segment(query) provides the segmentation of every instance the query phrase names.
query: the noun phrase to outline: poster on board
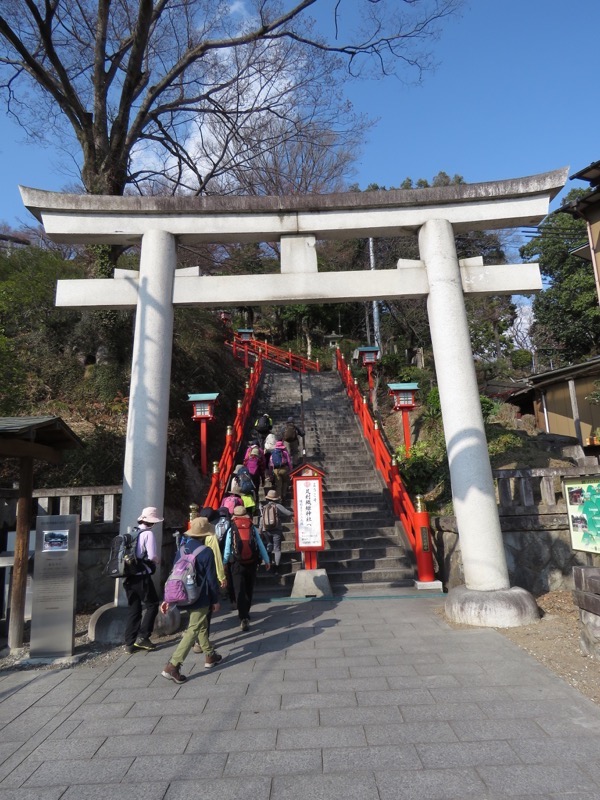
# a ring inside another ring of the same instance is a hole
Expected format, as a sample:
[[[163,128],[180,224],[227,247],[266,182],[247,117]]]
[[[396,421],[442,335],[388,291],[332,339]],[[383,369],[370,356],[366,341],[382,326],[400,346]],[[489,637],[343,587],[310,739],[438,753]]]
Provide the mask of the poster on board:
[[[321,481],[319,477],[298,477],[294,483],[294,492],[296,535],[296,546],[298,550],[324,550],[324,536],[323,511],[321,493]]]
[[[595,553],[600,553],[600,476],[584,476],[576,478],[570,478],[563,480],[563,490],[566,503],[568,520],[571,537],[571,542],[573,550]]]

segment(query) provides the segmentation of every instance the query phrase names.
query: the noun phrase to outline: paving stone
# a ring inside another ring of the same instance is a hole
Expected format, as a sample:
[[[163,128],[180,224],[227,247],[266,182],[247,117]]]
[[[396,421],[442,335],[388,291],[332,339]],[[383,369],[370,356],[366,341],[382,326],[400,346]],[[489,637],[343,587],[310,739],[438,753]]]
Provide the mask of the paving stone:
[[[247,798],[253,800],[271,800],[271,781],[270,777],[225,778],[216,780],[203,775],[202,779],[189,781],[175,780],[171,782],[163,800],[190,800],[190,798],[218,798],[218,800],[240,800],[240,798]]]
[[[280,776],[273,778],[270,800],[377,800],[379,796],[373,775],[369,773],[358,772],[341,775],[337,774],[299,776]],[[395,800],[399,800],[397,794]]]
[[[406,722],[423,721],[465,719],[486,719],[490,715],[486,715],[479,705],[474,703],[439,703],[428,705],[424,704],[416,705],[405,704],[400,707],[402,715]]]
[[[320,707],[319,717],[320,725],[326,726],[380,724],[391,723],[401,724],[403,720],[399,708],[393,705],[387,706],[342,708],[338,706],[327,708]]]
[[[318,726],[318,709],[308,708],[290,709],[284,708],[279,711],[267,710],[263,712],[242,712],[239,716],[238,730],[250,729],[269,728],[285,729],[292,728],[304,729]]]
[[[176,697],[171,699],[161,700],[152,699],[152,694],[149,693],[148,698],[142,701],[138,701],[132,704],[126,714],[127,718],[138,717],[170,715],[201,714],[207,706],[208,701],[205,697],[197,698],[198,699]]]
[[[598,739],[587,734],[576,737],[570,737],[566,738],[560,737],[537,739],[530,738],[523,741],[512,741],[513,748],[517,749],[521,761],[527,764],[548,764],[581,762],[586,763],[593,763],[598,757]]]
[[[77,737],[88,738],[96,736],[123,735],[150,735],[156,727],[160,719],[157,715],[153,717],[135,718],[110,718],[92,719],[83,721],[77,729]]]
[[[600,798],[600,785],[596,783],[575,764],[563,764],[556,766],[546,764],[542,765],[480,766],[478,772],[488,788],[493,792],[502,793],[509,797],[518,794],[539,793],[544,792],[557,794],[563,792],[567,796],[576,792],[592,792]]]
[[[10,756],[22,745],[20,741],[14,742],[0,743],[0,765]]]
[[[449,725],[456,734],[459,740],[467,742],[473,742],[486,740],[539,739],[545,733],[535,720],[521,719],[496,720],[492,719],[479,720],[473,719],[450,720]]]
[[[486,793],[486,786],[475,770],[451,769],[438,769],[434,770],[375,771],[375,778],[380,800],[446,800],[464,800],[469,797],[478,800],[491,797]]]
[[[136,783],[140,781],[159,781],[170,782],[176,780],[180,780],[182,776],[200,776],[208,778],[221,777],[224,769],[227,758],[227,753],[191,753],[193,754],[164,755],[159,758],[152,756],[140,756],[135,759],[123,779],[123,783]],[[98,759],[98,763],[104,763],[106,768],[106,761]]]
[[[95,755],[105,740],[105,737],[83,738],[78,737],[71,739],[49,739],[44,742],[31,753],[28,758],[41,761],[51,760],[82,759],[91,758]]]
[[[266,751],[247,753],[231,752],[228,759],[224,775],[232,777],[246,775],[252,776],[261,775],[268,775],[272,776],[308,773],[320,774],[322,770],[322,758],[320,749],[294,750],[293,754],[274,748]]]
[[[398,724],[365,724],[365,731],[366,738],[369,745],[383,745],[428,742],[453,742],[458,740],[448,722],[435,722],[406,722]]]
[[[35,786],[42,787],[56,785],[67,785],[93,783],[118,783],[122,780],[132,763],[133,758],[112,758],[108,767],[106,760],[56,760],[43,762],[25,783],[26,788]]]
[[[0,800],[61,800],[66,797],[65,793],[67,786],[54,786],[50,787],[26,789],[21,788],[17,789],[0,789]],[[79,798],[81,798],[81,792],[78,788]],[[73,800],[74,796],[70,799]]]
[[[308,708],[325,708],[332,707],[336,708],[351,707],[357,707],[357,702],[355,692],[335,693],[326,693],[320,694],[316,692],[309,694],[291,694],[282,696],[281,703],[281,709]]]
[[[312,747],[319,747],[323,748],[345,746],[349,747],[366,745],[365,732],[361,726],[347,726],[342,728],[336,727],[325,727],[298,729],[279,729],[277,737],[277,749],[308,749]]]
[[[116,756],[147,756],[152,755],[159,756],[184,753],[191,738],[191,733],[172,733],[167,736],[160,734],[141,736],[108,736],[94,757],[99,758],[112,758]]]
[[[208,731],[200,730],[193,733],[186,749],[186,754],[193,753],[200,753],[221,752],[230,753],[264,751],[274,749],[276,745],[277,732],[275,728],[256,729],[227,731]]]
[[[153,732],[159,735],[169,736],[171,734],[179,732],[193,732],[199,728],[205,727],[210,730],[232,730],[236,728],[240,716],[236,709],[226,713],[220,712],[205,712],[200,715],[195,714],[183,715],[164,715],[155,727]],[[146,718],[140,718],[141,721]]]
[[[477,766],[482,765],[496,765],[519,764],[520,762],[516,752],[508,742],[493,740],[489,741],[446,743],[420,743],[415,746],[425,769]]]
[[[104,783],[79,785],[70,788],[65,794],[61,796],[60,800],[163,800],[168,788],[168,782],[142,782],[134,784],[112,784],[108,785]]]
[[[430,691],[426,689],[393,689],[388,688],[388,691],[383,690],[377,691],[357,691],[357,701],[359,705],[371,706],[372,705],[387,705],[391,704],[398,705],[404,704],[417,705],[433,705],[435,701]]]
[[[394,746],[330,748],[323,749],[323,773],[333,772],[344,773],[354,770],[359,763],[362,770],[409,769],[422,769],[422,764],[414,745],[398,746]]]

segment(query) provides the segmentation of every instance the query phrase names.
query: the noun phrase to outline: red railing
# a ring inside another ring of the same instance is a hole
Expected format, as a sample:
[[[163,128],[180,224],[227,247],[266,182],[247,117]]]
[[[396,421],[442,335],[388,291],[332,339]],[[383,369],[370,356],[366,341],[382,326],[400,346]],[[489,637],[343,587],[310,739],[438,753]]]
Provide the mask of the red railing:
[[[398,468],[379,430],[378,422],[373,419],[367,404],[367,398],[361,394],[356,381],[352,375],[350,365],[346,363],[341,351],[336,349],[336,363],[354,410],[358,417],[365,437],[371,447],[377,468],[383,477],[391,494],[394,513],[400,519],[416,557],[418,580],[422,582],[430,582],[435,580],[432,551],[429,516],[427,512],[416,510],[400,476]]]
[[[232,348],[234,357],[243,359],[247,368],[260,354],[267,360],[296,371],[304,372],[313,371],[320,372],[319,360],[314,361],[292,353],[291,350],[285,350],[270,344],[266,341],[260,341],[256,339],[244,339],[235,333],[233,343],[225,343]]]
[[[238,406],[236,416],[233,425],[227,428],[225,445],[219,463],[214,465],[210,487],[204,502],[203,506],[215,509],[219,508],[235,465],[235,459],[241,443],[252,405],[262,375],[263,363],[262,358],[259,353],[250,372],[250,378],[246,385],[243,399],[238,401]]]

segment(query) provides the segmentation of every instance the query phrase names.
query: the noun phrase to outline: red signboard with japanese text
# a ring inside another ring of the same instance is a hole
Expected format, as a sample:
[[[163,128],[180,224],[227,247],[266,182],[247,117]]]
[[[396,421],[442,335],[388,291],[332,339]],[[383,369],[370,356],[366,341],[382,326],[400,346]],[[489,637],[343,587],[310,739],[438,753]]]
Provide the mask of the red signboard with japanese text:
[[[296,542],[296,548],[300,551],[316,551],[325,549],[324,530],[324,519],[322,495],[322,480],[324,473],[317,468],[309,464],[304,464],[292,473],[294,492],[294,511]]]

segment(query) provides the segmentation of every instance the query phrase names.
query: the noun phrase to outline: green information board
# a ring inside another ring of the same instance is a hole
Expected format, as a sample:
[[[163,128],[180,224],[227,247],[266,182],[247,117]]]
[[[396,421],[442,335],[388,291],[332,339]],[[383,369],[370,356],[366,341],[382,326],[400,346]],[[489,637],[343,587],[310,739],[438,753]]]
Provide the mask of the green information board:
[[[600,553],[600,476],[583,476],[583,477],[563,479],[563,487],[567,510],[572,546],[574,550],[596,553]]]

